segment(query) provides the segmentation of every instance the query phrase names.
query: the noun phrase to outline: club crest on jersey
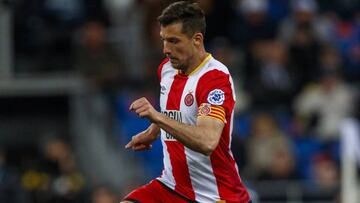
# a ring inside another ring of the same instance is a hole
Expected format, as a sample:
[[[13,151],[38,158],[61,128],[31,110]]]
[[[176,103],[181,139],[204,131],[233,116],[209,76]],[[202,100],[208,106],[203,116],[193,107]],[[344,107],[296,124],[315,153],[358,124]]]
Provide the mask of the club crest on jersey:
[[[208,98],[209,99],[207,99],[210,104],[217,105],[222,105],[225,99],[225,93],[220,89],[217,89],[213,90],[209,93]]]
[[[185,96],[184,101],[185,105],[187,106],[191,106],[194,102],[194,97],[191,91]]]
[[[207,103],[202,103],[204,104],[201,104],[198,111],[198,115],[201,116],[206,116],[210,114],[211,112],[211,105]]]

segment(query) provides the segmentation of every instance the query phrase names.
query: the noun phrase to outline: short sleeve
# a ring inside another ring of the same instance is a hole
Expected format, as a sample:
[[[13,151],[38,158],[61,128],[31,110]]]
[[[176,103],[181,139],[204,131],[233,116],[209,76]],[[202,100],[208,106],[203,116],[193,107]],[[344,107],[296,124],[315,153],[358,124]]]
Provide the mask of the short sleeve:
[[[226,123],[226,117],[232,113],[234,107],[235,101],[233,97],[233,91],[232,86],[230,80],[230,75],[223,72],[215,69],[208,72],[203,75],[199,80],[196,91],[196,98],[198,105],[198,116],[209,116],[219,120]]]

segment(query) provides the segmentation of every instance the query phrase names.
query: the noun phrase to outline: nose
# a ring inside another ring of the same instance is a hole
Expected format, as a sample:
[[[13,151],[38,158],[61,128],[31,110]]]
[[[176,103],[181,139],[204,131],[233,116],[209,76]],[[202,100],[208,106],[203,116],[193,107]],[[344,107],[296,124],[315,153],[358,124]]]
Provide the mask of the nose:
[[[163,43],[163,53],[166,55],[170,55],[171,53],[169,46],[169,45],[165,40]]]

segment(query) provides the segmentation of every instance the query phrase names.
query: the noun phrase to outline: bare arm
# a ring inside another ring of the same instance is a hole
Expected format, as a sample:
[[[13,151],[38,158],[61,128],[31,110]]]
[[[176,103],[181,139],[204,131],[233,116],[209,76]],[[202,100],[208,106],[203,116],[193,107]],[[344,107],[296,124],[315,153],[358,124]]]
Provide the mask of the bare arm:
[[[224,125],[221,121],[214,119],[206,117],[198,117],[197,122],[195,126],[184,124],[177,121],[168,117],[161,113],[155,110],[146,98],[141,98],[131,103],[130,109],[136,112],[140,116],[148,119],[154,124],[174,136],[176,139],[187,147],[193,150],[201,153],[208,156],[213,152],[218,144]]]
[[[193,150],[201,153],[208,156],[213,152],[218,144],[224,125],[221,121],[208,117],[199,117],[197,120],[197,124],[194,126],[181,123],[162,114],[160,114],[156,120],[157,125],[161,128],[175,137],[176,139],[187,147]]]

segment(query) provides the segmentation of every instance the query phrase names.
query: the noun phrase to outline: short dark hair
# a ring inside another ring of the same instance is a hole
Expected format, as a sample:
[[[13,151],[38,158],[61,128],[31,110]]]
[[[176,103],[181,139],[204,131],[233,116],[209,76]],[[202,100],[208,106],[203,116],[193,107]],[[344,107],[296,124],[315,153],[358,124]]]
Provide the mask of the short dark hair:
[[[202,9],[197,5],[199,4],[189,1],[180,1],[169,5],[168,7],[164,9],[162,13],[158,18],[158,20],[161,26],[167,26],[174,23],[182,23],[182,32],[190,37],[197,32],[201,32],[204,36],[205,34],[206,26],[205,15]]]

